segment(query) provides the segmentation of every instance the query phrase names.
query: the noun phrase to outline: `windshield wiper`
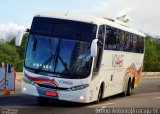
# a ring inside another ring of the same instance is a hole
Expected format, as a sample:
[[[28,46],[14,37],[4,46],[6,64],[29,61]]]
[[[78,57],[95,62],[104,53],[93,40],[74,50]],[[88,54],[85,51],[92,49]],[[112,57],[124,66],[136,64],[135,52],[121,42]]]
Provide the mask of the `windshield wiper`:
[[[70,74],[69,67],[68,69],[67,65],[62,58],[62,57],[59,56],[59,58],[64,67],[66,71]]]
[[[55,55],[53,54],[52,56],[52,47],[50,39],[49,38],[49,42],[51,49],[51,55],[41,66],[37,69],[36,73],[40,72],[43,68],[43,66],[48,64],[54,57],[55,60]]]
[[[51,55],[40,67],[36,70],[36,73],[39,73],[43,68],[43,66],[47,65],[54,57],[54,72],[55,72],[58,62],[58,58],[60,60],[66,71],[70,74],[69,67],[68,69],[67,65],[62,58],[62,57],[59,56],[60,46],[60,39],[58,45],[56,49],[56,54],[55,55]],[[51,43],[49,40],[50,44],[51,45]],[[51,47],[52,47],[53,46],[51,46]]]
[[[62,58],[62,57],[59,56],[60,48],[60,43],[61,39],[59,39],[58,48],[57,46],[56,53],[56,58],[55,56],[56,60],[55,58],[56,61],[54,69],[54,73],[55,72],[58,62],[58,58],[59,58],[64,67],[66,71],[70,74],[70,72],[66,64]]]

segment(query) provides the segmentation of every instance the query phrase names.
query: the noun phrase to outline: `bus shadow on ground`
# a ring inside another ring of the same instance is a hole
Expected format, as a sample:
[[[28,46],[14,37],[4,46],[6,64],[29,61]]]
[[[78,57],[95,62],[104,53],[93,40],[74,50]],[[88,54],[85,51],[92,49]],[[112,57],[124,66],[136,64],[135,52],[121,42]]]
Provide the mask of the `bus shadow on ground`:
[[[0,95],[0,107],[5,106],[14,106],[31,107],[29,106],[34,107],[55,107],[59,108],[57,107],[69,108],[84,107],[88,106],[99,105],[110,102],[111,100],[115,100],[118,99],[123,98],[121,94],[119,94],[109,97],[102,99],[97,105],[95,102],[87,103],[79,103],[66,101],[62,101],[53,99],[50,99],[49,102],[43,103],[43,104],[38,102],[37,97],[26,95],[21,94],[18,88],[18,90],[19,91],[14,94],[10,93],[12,94],[8,96]]]
[[[59,108],[57,107],[70,108],[83,107],[95,105],[99,105],[110,102],[111,100],[115,100],[117,99],[124,98],[120,95],[122,94],[119,94],[109,97],[102,99],[102,101],[98,104],[94,103],[96,102],[88,103],[78,103],[66,101],[62,101],[51,99],[50,98],[49,102],[43,103],[43,104],[38,102],[36,97],[25,95],[20,94],[20,95],[3,96],[0,96],[0,107],[5,106],[14,106],[31,107],[29,106],[34,107],[55,107]],[[133,95],[135,94],[134,92]]]

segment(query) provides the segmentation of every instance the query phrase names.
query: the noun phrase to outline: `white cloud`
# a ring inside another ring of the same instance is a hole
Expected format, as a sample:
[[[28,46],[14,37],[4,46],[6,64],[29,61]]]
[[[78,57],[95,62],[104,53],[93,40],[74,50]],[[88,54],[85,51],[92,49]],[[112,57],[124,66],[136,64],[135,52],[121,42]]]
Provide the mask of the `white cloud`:
[[[24,29],[26,27],[13,23],[0,23],[0,31],[9,32],[15,32],[21,29]]]
[[[18,31],[18,30],[23,29],[25,29],[25,27],[14,23],[0,23],[0,39],[5,39],[10,36],[15,36]]]
[[[99,0],[99,1],[96,6],[91,7],[93,8],[85,9],[88,11],[84,11],[98,16],[103,17],[115,18],[123,14],[127,14],[129,16],[130,20],[129,25],[130,23],[130,26],[139,30],[141,30],[148,33],[156,34],[160,35],[160,20],[160,6],[159,8],[160,1],[158,0]]]

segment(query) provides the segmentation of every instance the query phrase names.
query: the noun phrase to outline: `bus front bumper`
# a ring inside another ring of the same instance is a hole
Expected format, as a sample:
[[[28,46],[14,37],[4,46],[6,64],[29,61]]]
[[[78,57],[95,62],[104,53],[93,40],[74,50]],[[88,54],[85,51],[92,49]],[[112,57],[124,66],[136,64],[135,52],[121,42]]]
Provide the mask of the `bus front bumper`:
[[[21,85],[21,91],[23,94],[32,95],[30,96],[44,97],[48,98],[61,100],[73,102],[86,103],[90,102],[89,101],[87,95],[87,89],[84,89],[76,91],[60,90],[52,89],[41,87],[37,85],[27,84],[29,83],[22,82]],[[53,96],[52,93],[55,93],[56,91],[57,95]],[[47,91],[51,93],[51,95],[46,94]]]

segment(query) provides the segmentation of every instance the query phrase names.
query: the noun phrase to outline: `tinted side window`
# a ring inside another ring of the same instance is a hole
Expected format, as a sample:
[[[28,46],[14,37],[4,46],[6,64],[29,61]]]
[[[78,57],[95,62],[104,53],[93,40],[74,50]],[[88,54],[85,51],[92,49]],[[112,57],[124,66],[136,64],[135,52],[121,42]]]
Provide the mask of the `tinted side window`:
[[[131,52],[132,44],[131,34],[127,32],[126,33],[125,46],[125,51],[127,52]]]
[[[105,28],[104,24],[103,26],[102,24],[99,28],[98,35],[98,46],[102,48],[103,48],[104,42]]]
[[[138,35],[137,42],[137,53],[143,53],[144,51],[144,38],[139,36]]]
[[[125,32],[121,30],[118,30],[118,34],[117,38],[118,36],[117,43],[117,50],[120,51],[124,51],[125,45]]]
[[[107,36],[105,41],[105,45],[104,49],[113,50],[117,50],[117,41],[118,37],[117,39],[118,31],[118,30],[112,27],[107,26],[106,29],[106,36]]]
[[[133,35],[133,40],[132,44],[133,42],[132,46],[133,44],[132,51],[133,52],[135,52],[136,54],[137,50],[137,35]]]
[[[144,49],[144,41],[143,37],[141,37],[132,33],[127,32],[119,29],[108,26],[106,28],[106,37],[104,49],[107,50],[112,50],[121,51],[130,52],[139,53],[143,53]]]

